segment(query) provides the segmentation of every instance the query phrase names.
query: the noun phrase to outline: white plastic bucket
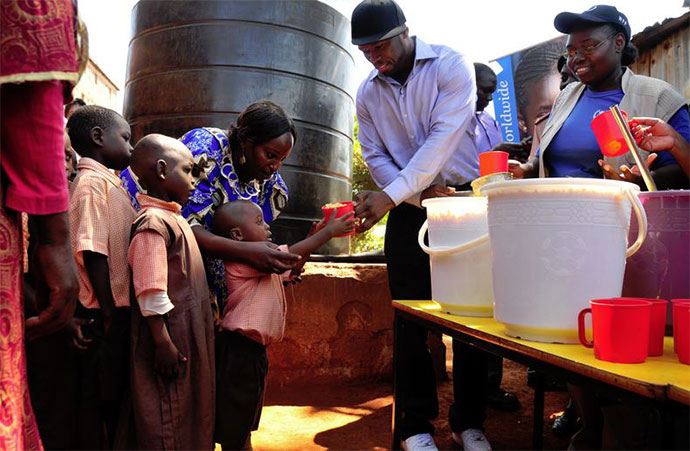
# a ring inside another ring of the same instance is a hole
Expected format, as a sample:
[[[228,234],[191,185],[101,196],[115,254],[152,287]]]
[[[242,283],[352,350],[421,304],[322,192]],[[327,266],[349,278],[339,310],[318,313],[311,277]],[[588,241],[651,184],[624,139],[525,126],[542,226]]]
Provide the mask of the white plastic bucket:
[[[420,247],[430,256],[432,297],[447,312],[458,315],[491,317],[493,301],[491,271],[491,256],[488,237],[487,206],[487,197],[445,197],[424,200],[422,204],[427,209],[427,220],[419,231],[418,240]],[[424,237],[428,227],[430,247],[425,245]]]
[[[506,333],[511,336],[537,341],[564,343],[577,343],[577,316],[580,310],[589,307],[589,300],[621,296],[626,259],[640,249],[647,232],[647,221],[644,209],[638,198],[639,188],[631,183],[611,180],[574,178],[518,180],[487,184],[482,191],[488,196],[488,220],[493,262],[494,318],[506,326]],[[627,247],[631,203],[640,225],[635,243]]]

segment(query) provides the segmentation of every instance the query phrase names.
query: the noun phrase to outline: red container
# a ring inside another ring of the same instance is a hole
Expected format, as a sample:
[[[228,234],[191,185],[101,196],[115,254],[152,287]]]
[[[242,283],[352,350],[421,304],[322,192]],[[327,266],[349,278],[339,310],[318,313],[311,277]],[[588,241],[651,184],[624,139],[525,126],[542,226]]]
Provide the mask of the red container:
[[[509,155],[507,152],[499,151],[487,151],[479,154],[480,177],[500,172],[508,172],[508,159]]]
[[[591,126],[603,155],[611,157],[619,156],[627,153],[629,149],[617,124],[611,111],[607,110],[596,117],[591,121]],[[627,114],[622,112],[626,120],[627,127]]]
[[[335,214],[334,218],[339,218],[351,212],[354,212],[354,203],[351,201],[344,201],[342,202],[330,203],[323,206],[322,209],[324,216],[326,225],[331,218],[332,212],[335,209]],[[352,235],[355,233],[355,229],[351,231],[343,234],[337,235],[334,237],[343,237]]]
[[[639,193],[639,198],[645,209],[648,221],[648,233],[644,243],[637,253],[627,259],[622,293],[623,297],[670,299],[683,298],[690,298],[690,191],[678,190]],[[628,239],[635,241],[638,231],[637,218],[632,214]],[[669,304],[667,316],[666,333],[670,336],[672,327],[671,309]]]
[[[678,353],[677,343],[676,336],[676,311],[674,306],[677,304],[690,304],[690,299],[671,299],[672,321],[673,328],[674,348],[674,353]]]
[[[690,365],[690,302],[673,302],[674,345],[674,348],[677,352],[679,361],[684,364]]]
[[[650,302],[637,299],[614,298],[610,299],[600,299],[590,301],[591,308],[583,309],[578,316],[578,329],[580,342],[585,346],[594,349],[595,357],[600,360],[618,363],[641,363],[645,361],[648,354],[650,321],[652,306]],[[593,343],[587,340],[585,334],[585,317],[588,312],[592,315]]]

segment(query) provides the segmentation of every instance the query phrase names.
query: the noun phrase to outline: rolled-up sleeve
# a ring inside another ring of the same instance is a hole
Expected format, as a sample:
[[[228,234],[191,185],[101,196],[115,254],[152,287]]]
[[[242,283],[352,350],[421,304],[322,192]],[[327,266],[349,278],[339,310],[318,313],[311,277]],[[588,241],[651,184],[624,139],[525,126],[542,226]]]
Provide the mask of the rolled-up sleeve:
[[[439,91],[431,116],[430,132],[424,143],[417,151],[410,161],[383,190],[397,205],[428,187],[439,173],[453,152],[458,151],[461,139],[474,113],[476,101],[476,87],[473,67],[462,56],[458,55],[441,62],[438,80]]]
[[[129,264],[132,269],[132,282],[134,286],[136,296],[139,297],[142,293],[152,290],[159,290],[167,292],[168,284],[167,254],[165,237],[152,230],[145,230],[138,233],[133,237],[128,250],[128,260]]]

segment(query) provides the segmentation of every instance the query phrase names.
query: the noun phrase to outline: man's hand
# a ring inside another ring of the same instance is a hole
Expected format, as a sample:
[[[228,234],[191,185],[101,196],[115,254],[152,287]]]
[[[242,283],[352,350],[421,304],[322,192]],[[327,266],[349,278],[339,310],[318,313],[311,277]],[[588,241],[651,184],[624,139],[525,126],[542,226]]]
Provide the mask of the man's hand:
[[[644,150],[652,152],[661,151],[666,151],[671,150],[674,146],[676,139],[677,132],[667,123],[656,118],[647,118],[641,117],[639,118],[634,118],[628,122],[638,146]]]
[[[379,221],[381,220],[386,213],[396,206],[387,193],[380,191],[365,191],[358,196],[355,208],[355,217],[361,221],[357,229],[357,233],[361,233],[368,230]]]
[[[282,252],[278,250],[276,244],[269,242],[243,242],[247,246],[245,255],[250,265],[261,272],[270,273],[282,273],[293,268],[298,261],[302,258],[299,255],[287,252]]]
[[[69,239],[69,231],[68,212],[49,215],[33,215],[32,219],[36,226],[38,244],[35,251],[35,261],[37,265],[37,277],[43,279],[48,290],[47,297],[49,305],[36,316],[26,319],[26,333],[29,340],[53,333],[68,325],[73,315],[75,309],[79,291],[79,284]]]
[[[446,186],[437,184],[438,185],[432,185],[425,189],[421,194],[420,199],[420,203],[424,200],[429,198],[442,197],[447,197],[454,193],[455,193],[455,189],[451,187]]]

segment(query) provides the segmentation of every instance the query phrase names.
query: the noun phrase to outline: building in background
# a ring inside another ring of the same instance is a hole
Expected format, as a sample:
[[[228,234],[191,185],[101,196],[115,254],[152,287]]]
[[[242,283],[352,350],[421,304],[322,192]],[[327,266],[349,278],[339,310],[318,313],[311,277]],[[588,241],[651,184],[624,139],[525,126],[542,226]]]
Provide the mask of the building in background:
[[[661,79],[672,85],[688,99],[690,95],[690,11],[679,18],[670,18],[646,28],[632,37],[632,42],[637,46],[640,53],[638,59],[630,67],[635,73]]]
[[[73,90],[73,94],[74,98],[80,98],[85,101],[87,105],[98,105],[115,110],[120,113],[122,112],[121,104],[118,98],[118,93],[119,89],[112,81],[90,57],[86,68],[79,82]]]

